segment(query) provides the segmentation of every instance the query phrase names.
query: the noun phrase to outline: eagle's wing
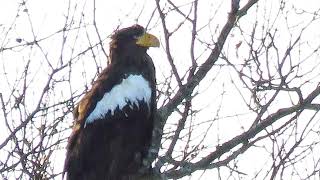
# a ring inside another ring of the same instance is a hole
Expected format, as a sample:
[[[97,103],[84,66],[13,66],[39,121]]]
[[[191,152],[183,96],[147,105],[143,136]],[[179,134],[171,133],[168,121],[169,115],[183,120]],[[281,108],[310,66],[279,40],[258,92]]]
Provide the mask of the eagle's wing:
[[[67,172],[70,164],[72,151],[74,151],[75,144],[76,144],[79,137],[80,132],[83,130],[87,116],[92,112],[95,107],[97,103],[103,96],[106,91],[106,87],[101,85],[102,83],[109,84],[111,88],[116,82],[112,75],[115,73],[111,73],[112,69],[111,67],[108,67],[102,71],[96,81],[94,82],[92,87],[90,91],[83,97],[79,103],[75,108],[73,112],[74,120],[74,124],[73,126],[71,135],[70,135],[68,140],[66,157],[64,166],[63,175]]]
[[[74,169],[81,169],[88,166],[87,162],[92,162],[93,159],[100,160],[95,157],[90,157],[96,153],[103,155],[106,160],[111,162],[103,165],[111,171],[117,173],[124,167],[135,169],[143,156],[145,156],[147,146],[149,146],[152,129],[151,110],[154,106],[154,91],[150,89],[154,88],[154,83],[150,83],[140,74],[127,74],[116,68],[109,67],[103,71],[93,85],[91,90],[84,96],[77,106],[74,112],[75,124],[71,135],[68,141],[66,161],[65,162],[64,172],[69,172],[70,168],[74,171]],[[86,163],[82,164],[84,157]],[[132,158],[137,158],[136,162]],[[114,159],[118,159],[116,163]],[[78,165],[74,165],[76,161]]]

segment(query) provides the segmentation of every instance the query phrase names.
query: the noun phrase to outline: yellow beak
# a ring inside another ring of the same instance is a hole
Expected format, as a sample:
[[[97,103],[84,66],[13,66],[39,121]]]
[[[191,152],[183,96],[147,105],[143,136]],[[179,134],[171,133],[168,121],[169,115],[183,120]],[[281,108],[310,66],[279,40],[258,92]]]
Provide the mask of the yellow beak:
[[[137,39],[136,44],[143,47],[158,47],[160,46],[160,42],[158,38],[157,37],[153,35],[148,33],[145,33]]]

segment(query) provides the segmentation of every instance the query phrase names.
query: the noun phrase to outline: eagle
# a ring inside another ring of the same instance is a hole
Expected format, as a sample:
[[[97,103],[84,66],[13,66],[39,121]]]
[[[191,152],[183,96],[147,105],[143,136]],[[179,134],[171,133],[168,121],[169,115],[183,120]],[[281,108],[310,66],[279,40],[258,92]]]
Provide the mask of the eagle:
[[[160,43],[156,36],[146,32],[145,28],[139,25],[135,25],[117,31],[111,36],[109,60],[108,66],[101,72],[89,91],[84,96],[75,108],[74,113],[74,124],[71,135],[68,140],[67,150],[63,174],[66,175],[67,180],[122,180],[129,179],[130,174],[137,173],[143,165],[143,160],[147,155],[151,142],[154,118],[156,107],[156,89],[155,68],[152,59],[146,52],[149,47],[159,47]]]

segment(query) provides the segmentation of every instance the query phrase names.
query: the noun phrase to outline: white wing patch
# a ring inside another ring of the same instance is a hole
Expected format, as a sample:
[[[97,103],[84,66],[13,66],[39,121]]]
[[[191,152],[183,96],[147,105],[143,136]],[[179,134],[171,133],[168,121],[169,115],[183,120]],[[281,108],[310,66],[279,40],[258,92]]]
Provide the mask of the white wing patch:
[[[90,114],[87,118],[85,124],[94,122],[96,120],[105,117],[110,109],[112,116],[117,107],[121,110],[124,106],[128,104],[128,100],[139,108],[139,101],[145,101],[149,105],[151,98],[151,89],[149,84],[147,80],[141,75],[130,75],[125,79],[123,79],[121,83],[113,87],[109,92],[105,93],[103,97],[97,104],[94,110]]]

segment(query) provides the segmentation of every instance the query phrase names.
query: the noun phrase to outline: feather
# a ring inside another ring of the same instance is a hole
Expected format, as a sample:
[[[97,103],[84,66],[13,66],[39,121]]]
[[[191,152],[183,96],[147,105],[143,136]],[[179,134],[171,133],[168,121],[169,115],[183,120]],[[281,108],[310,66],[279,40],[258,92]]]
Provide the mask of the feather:
[[[146,156],[150,147],[153,127],[153,122],[156,105],[155,98],[156,94],[155,69],[152,60],[146,52],[147,50],[146,44],[155,46],[159,43],[157,39],[153,39],[154,42],[147,43],[142,46],[136,43],[137,37],[144,36],[145,30],[140,25],[136,25],[118,31],[113,34],[110,49],[110,64],[100,74],[90,90],[82,99],[76,107],[74,113],[74,125],[73,130],[68,140],[67,151],[63,175],[66,173],[67,180],[124,180],[136,173],[143,165],[142,161]]]

